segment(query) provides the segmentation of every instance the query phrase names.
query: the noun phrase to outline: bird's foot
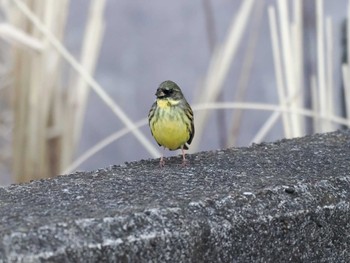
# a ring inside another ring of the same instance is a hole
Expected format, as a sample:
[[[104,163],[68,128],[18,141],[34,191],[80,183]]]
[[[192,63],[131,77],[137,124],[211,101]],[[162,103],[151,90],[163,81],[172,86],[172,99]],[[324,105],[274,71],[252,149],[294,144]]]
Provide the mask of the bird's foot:
[[[164,162],[163,158],[161,158],[159,164],[160,168],[163,168],[165,165],[165,160]]]

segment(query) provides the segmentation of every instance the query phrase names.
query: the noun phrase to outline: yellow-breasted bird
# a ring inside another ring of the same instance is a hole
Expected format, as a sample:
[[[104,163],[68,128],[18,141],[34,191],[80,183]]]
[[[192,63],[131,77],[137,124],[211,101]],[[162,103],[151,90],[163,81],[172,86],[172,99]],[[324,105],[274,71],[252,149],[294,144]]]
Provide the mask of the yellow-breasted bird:
[[[195,132],[194,125],[193,111],[184,96],[179,86],[172,81],[168,80],[161,83],[155,94],[156,96],[156,100],[152,106],[148,115],[149,124],[151,132],[160,147],[161,146],[173,150],[181,149],[182,151],[183,160],[182,165],[186,165],[185,150],[187,150],[189,145],[192,141]],[[163,156],[160,159],[160,166],[164,166],[164,161]]]

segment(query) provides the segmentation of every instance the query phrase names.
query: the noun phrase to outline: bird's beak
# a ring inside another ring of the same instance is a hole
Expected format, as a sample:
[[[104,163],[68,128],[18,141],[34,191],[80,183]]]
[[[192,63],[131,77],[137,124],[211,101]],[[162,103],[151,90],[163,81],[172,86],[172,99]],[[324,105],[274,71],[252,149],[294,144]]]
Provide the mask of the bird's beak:
[[[158,89],[155,95],[158,97],[162,97],[166,95],[165,94],[162,90]]]

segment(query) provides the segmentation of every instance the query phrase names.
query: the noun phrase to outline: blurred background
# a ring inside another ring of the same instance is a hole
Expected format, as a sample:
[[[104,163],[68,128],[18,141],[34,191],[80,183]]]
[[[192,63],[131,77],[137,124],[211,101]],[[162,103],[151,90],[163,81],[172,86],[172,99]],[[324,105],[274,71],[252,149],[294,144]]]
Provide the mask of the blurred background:
[[[163,80],[173,80],[179,85],[195,111],[196,133],[190,152],[249,145],[254,142],[270,141],[345,128],[349,126],[350,85],[347,37],[349,33],[346,18],[349,13],[348,1],[300,0],[243,0],[149,1],[146,5],[143,1],[109,0],[0,0],[0,7],[0,185],[53,176],[78,170],[92,170],[126,162],[157,157],[162,151],[151,137],[146,117],[155,98],[154,93]],[[165,157],[180,153],[165,151]]]

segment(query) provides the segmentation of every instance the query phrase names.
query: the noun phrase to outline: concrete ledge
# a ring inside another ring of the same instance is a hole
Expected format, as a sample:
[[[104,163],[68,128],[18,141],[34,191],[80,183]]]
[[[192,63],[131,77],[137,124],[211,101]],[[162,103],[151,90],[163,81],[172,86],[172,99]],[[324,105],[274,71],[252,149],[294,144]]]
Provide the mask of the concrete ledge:
[[[180,167],[181,157],[169,158],[164,169],[158,168],[158,160],[147,160],[87,173],[79,173],[18,185],[0,188],[0,262],[198,262],[347,262],[350,258],[350,133],[346,131],[317,135],[242,148],[200,153],[189,156],[190,166],[185,168]]]

